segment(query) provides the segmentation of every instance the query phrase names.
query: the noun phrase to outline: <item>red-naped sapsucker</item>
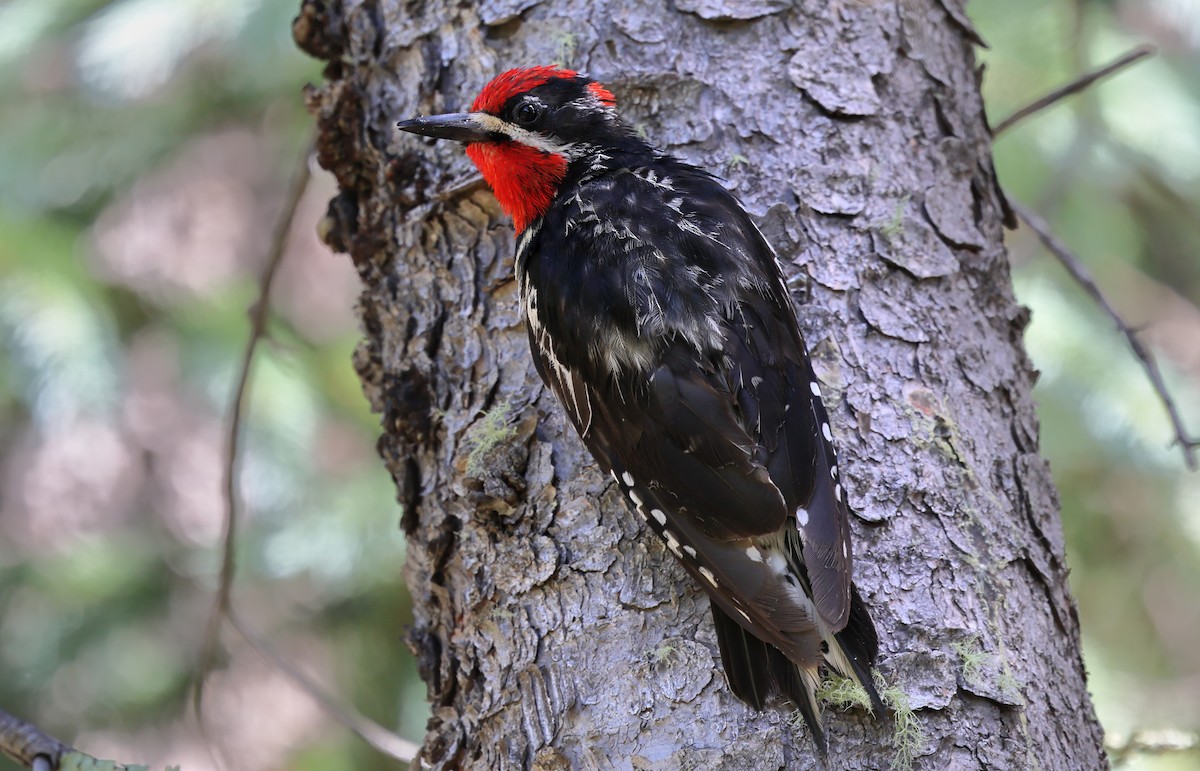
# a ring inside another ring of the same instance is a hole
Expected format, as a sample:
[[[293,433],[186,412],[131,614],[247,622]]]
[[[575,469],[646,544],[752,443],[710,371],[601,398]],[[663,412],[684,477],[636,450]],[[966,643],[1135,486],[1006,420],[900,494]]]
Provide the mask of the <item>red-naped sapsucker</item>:
[[[537,367],[599,465],[611,474],[642,518],[709,596],[724,667],[732,693],[758,709],[776,691],[797,705],[823,753],[825,741],[816,694],[823,664],[862,685],[876,710],[883,710],[870,673],[878,648],[874,625],[853,583],[849,512],[825,407],[775,254],[737,200],[708,173],[654,149],[618,116],[611,91],[575,72],[551,66],[506,71],[487,84],[468,112],[403,120],[401,130],[466,143],[466,151],[516,225],[516,275]]]

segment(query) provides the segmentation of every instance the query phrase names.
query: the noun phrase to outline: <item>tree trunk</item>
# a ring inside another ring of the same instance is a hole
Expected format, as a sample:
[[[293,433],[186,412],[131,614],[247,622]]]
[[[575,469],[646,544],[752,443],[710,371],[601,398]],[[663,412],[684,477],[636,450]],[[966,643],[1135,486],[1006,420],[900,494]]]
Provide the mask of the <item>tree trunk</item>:
[[[1083,769],[1107,766],[1087,690],[1054,487],[1038,448],[1032,370],[1020,343],[1028,312],[1015,302],[1003,242],[1004,203],[996,188],[969,24],[958,0],[848,2],[764,0],[403,2],[399,0],[307,0],[294,30],[302,48],[329,61],[326,83],[308,94],[320,128],[320,161],[341,183],[324,228],[330,245],[351,255],[365,283],[360,308],[365,336],[355,362],[372,405],[384,418],[379,450],[397,483],[408,547],[405,575],[415,600],[416,625],[409,636],[433,705],[423,757],[436,768],[811,768],[819,765],[807,733],[782,706],[758,714],[731,697],[722,674],[706,597],[627,510],[614,484],[599,472],[534,369],[517,308],[511,227],[457,145],[397,135],[398,118],[464,109],[491,75],[513,66],[559,61],[609,84],[623,113],[658,145],[726,178],[781,254],[830,412],[855,521],[856,580],[881,633],[880,673],[914,719],[826,708],[833,767],[873,769],[911,761],[920,768]]]

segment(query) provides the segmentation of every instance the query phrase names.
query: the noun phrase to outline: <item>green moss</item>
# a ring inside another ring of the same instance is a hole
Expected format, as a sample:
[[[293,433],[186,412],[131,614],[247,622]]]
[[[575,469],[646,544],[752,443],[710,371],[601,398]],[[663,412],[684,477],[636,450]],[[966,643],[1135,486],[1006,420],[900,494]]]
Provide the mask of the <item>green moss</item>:
[[[1010,696],[1019,701],[1023,702],[1022,689],[1022,684],[1013,673],[1007,660],[1004,659],[1002,669],[997,679],[997,685],[1006,695]]]
[[[816,693],[818,699],[837,709],[844,711],[856,708],[861,708],[871,712],[870,699],[865,689],[859,684],[850,679],[836,675],[830,674],[820,685]]]
[[[487,412],[482,417],[472,428],[464,442],[464,446],[468,452],[466,468],[468,475],[478,477],[485,471],[488,453],[497,446],[512,439],[517,434],[512,420],[513,408],[509,402],[501,402]]]
[[[1022,692],[1022,684],[1013,673],[1004,642],[1004,635],[997,633],[998,647],[997,655],[1000,663],[1000,670],[996,683],[999,689],[1006,695],[1019,702],[1024,703]],[[1001,609],[995,608],[989,624],[993,631],[997,631],[998,620]],[[1006,605],[1007,601],[1002,599],[1001,604]]]
[[[977,636],[972,636],[966,640],[952,644],[952,648],[962,662],[962,668],[963,676],[966,681],[977,681],[989,656],[982,649]]]
[[[790,712],[788,718],[788,722],[793,731],[798,734],[806,734],[809,730],[806,721],[801,711],[797,709]]]
[[[558,46],[555,64],[564,67],[570,67],[577,50],[578,37],[574,32],[564,31],[558,37]]]
[[[897,686],[888,686],[881,676],[876,672],[876,686],[884,703],[893,714],[893,726],[892,745],[893,749],[892,768],[898,771],[909,771],[917,754],[925,746],[926,738],[923,729],[908,701],[906,694]]]
[[[897,202],[890,219],[886,222],[877,225],[877,231],[890,241],[900,235],[903,231],[904,215],[911,198],[911,194],[904,194]]]

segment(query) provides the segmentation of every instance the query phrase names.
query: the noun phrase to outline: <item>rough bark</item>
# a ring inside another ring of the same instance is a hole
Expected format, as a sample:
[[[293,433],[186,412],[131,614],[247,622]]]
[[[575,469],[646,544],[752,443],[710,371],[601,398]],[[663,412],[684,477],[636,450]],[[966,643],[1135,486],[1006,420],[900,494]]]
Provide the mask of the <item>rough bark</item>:
[[[1030,393],[1035,375],[1020,343],[1028,313],[1015,302],[1003,242],[1004,203],[997,193],[972,46],[975,36],[957,0],[867,2],[497,0],[476,3],[309,0],[296,23],[299,45],[330,62],[324,84],[308,94],[320,128],[320,161],[341,183],[325,226],[328,243],[350,254],[365,283],[360,308],[365,336],[355,361],[369,399],[384,418],[379,450],[397,484],[409,546],[405,574],[415,600],[417,622],[409,637],[434,707],[423,753],[436,768],[809,768],[817,765],[811,741],[782,708],[755,713],[730,696],[720,669],[706,598],[627,511],[611,481],[599,473],[533,368],[518,314],[510,228],[474,174],[460,147],[396,135],[396,119],[464,108],[490,76],[510,66],[561,61],[610,84],[624,113],[661,146],[728,179],[781,254],[825,393],[856,519],[856,579],[882,633],[881,674],[907,697],[925,734],[915,745],[916,767],[1085,769],[1106,766],[1081,660],[1078,620],[1068,589],[1056,495],[1045,461],[1037,454],[1037,421]],[[893,718],[827,709],[833,767],[875,769],[894,762]]]

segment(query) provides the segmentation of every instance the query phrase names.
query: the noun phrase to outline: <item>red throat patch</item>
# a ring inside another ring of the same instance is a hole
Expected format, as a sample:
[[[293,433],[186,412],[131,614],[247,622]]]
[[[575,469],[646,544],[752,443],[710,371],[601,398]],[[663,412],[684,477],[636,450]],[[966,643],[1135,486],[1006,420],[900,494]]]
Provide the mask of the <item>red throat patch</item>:
[[[548,209],[567,170],[567,159],[515,142],[498,143],[471,143],[466,148],[466,152],[491,187],[502,208],[513,220],[516,232],[520,234],[533,221]]]

